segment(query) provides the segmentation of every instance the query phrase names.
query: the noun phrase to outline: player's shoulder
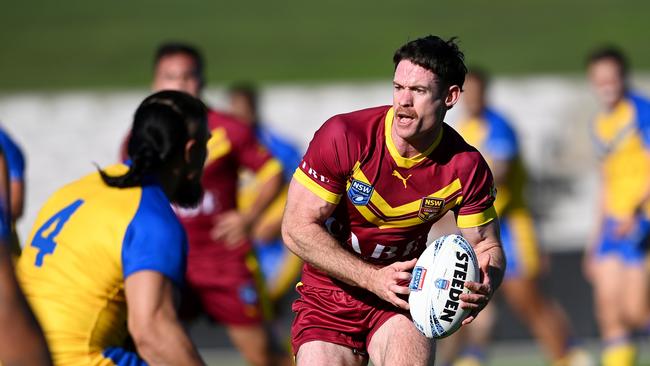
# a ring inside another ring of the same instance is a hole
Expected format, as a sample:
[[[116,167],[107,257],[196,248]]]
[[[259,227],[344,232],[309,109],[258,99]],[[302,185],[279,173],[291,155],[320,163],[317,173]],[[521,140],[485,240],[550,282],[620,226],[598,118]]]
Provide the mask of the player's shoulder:
[[[443,122],[443,130],[442,145],[440,149],[434,150],[434,157],[439,162],[452,167],[460,172],[464,172],[475,169],[475,167],[483,163],[484,159],[478,150],[467,142],[454,128]]]
[[[183,229],[179,221],[172,208],[170,203],[162,189],[158,184],[152,183],[146,183],[141,188],[141,198],[137,209],[132,220],[132,225],[136,225],[141,230],[150,231],[157,236],[165,236],[177,238],[183,234]]]
[[[334,137],[339,136],[346,136],[348,139],[353,138],[361,138],[365,139],[384,123],[385,118],[392,106],[379,106],[336,115],[327,120],[320,129],[321,133],[326,133]]]

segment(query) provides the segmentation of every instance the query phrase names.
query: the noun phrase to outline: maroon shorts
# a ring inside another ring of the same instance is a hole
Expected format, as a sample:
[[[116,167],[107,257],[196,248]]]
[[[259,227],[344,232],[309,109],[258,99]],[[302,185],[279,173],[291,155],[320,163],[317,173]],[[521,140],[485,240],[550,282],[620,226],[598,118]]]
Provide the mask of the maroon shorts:
[[[199,307],[216,322],[226,325],[243,326],[260,325],[266,317],[269,308],[263,289],[263,284],[256,259],[253,254],[249,253],[237,258],[230,258],[226,261],[217,256],[192,256],[188,258],[188,266],[186,276],[188,291],[186,291],[181,309],[183,316],[188,317],[194,314]]]
[[[367,354],[367,347],[374,333],[390,318],[395,315],[402,314],[410,317],[407,311],[401,310],[366,291],[347,291],[343,289],[332,289],[300,284],[296,288],[301,297],[294,302],[292,309],[295,315],[292,327],[292,347],[294,355],[298,352],[299,347],[305,343],[312,341],[323,341],[348,347],[363,354]]]

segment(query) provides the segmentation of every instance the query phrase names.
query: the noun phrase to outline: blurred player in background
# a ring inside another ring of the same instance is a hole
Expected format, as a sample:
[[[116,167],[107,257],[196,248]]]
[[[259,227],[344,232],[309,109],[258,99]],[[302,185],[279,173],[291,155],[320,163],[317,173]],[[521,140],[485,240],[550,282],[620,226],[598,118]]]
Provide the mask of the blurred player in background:
[[[531,216],[524,198],[527,175],[523,162],[517,136],[511,125],[504,117],[487,105],[486,90],[488,86],[488,78],[486,72],[476,69],[467,73],[462,100],[468,116],[455,126],[464,139],[482,153],[491,168],[498,191],[495,207],[500,219],[500,232],[507,263],[502,293],[510,306],[541,344],[554,365],[583,365],[588,360],[586,352],[573,347],[567,318],[557,303],[541,291],[539,281],[542,269],[540,253]],[[453,365],[459,366],[482,365],[486,363],[486,351],[496,315],[494,305],[489,305],[474,322],[446,340],[444,344],[457,350],[464,344],[464,349]],[[455,350],[448,350],[453,355]]]
[[[288,187],[288,183],[281,193],[265,211],[261,219],[255,223],[252,229],[252,238],[261,268],[265,278],[267,292],[271,301],[275,302],[292,290],[302,265],[301,260],[287,249],[282,241],[280,229]],[[230,107],[230,113],[253,128],[257,138],[282,165],[285,181],[289,182],[301,159],[301,155],[294,146],[261,122],[258,111],[258,95],[256,89],[249,83],[239,83],[231,86],[228,91]],[[238,197],[239,208],[245,212],[255,200],[261,191],[261,187],[265,182],[259,179],[249,171],[243,171],[240,176],[240,187]]]
[[[403,45],[394,53],[393,105],[366,109],[332,117],[317,131],[291,183],[283,225],[283,236],[288,247],[305,261],[301,284],[296,287],[301,297],[292,305],[296,316],[292,329],[292,344],[298,365],[362,365],[371,360],[374,365],[426,365],[433,357],[433,343],[418,332],[408,314],[408,303],[402,296],[409,294],[408,282],[417,257],[424,251],[431,226],[448,211],[454,211],[462,234],[474,247],[480,263],[482,283],[466,282],[465,286],[474,293],[461,296],[461,307],[474,310],[464,323],[468,325],[486,304],[500,282],[505,266],[493,201],[495,193],[491,173],[482,156],[444,122],[445,114],[459,99],[466,72],[462,54],[454,40],[445,41],[435,36],[426,36]]]
[[[11,234],[10,203],[10,173],[3,149],[0,145],[0,364],[7,365],[52,365],[44,336],[17,282],[10,253],[9,242]]]
[[[23,152],[19,146],[3,127],[0,127],[0,147],[3,149],[9,174],[9,186],[11,202],[10,206],[11,216],[11,237],[10,241],[12,254],[18,256],[21,250],[19,239],[15,227],[16,221],[22,217],[24,205],[25,189],[25,160]]]
[[[201,204],[195,209],[179,209],[177,212],[187,232],[190,248],[188,257],[187,280],[191,293],[185,299],[185,309],[192,308],[191,300],[198,304],[213,320],[226,326],[230,339],[246,360],[255,365],[267,365],[273,363],[270,348],[270,341],[264,326],[264,315],[271,309],[264,309],[261,290],[263,283],[253,251],[250,236],[255,223],[261,218],[264,211],[280,192],[283,182],[281,165],[258,141],[252,128],[231,116],[213,109],[208,110],[208,125],[211,135],[208,145],[208,154],[202,183],[205,191]],[[162,44],[156,53],[153,86],[154,90],[172,89],[183,91],[200,98],[205,82],[203,60],[197,49],[185,44]],[[243,167],[251,171],[264,183],[259,186],[260,193],[245,213],[237,209],[238,173]]]
[[[27,297],[44,329],[55,363],[62,365],[144,365],[148,364],[191,365],[204,364],[178,319],[174,301],[177,290],[183,285],[187,251],[187,240],[181,225],[169,203],[190,207],[199,204],[202,191],[200,183],[208,138],[206,109],[201,101],[182,92],[164,91],[148,96],[136,110],[128,145],[129,165],[115,165],[86,176],[61,188],[50,197],[40,211],[18,264],[18,275]],[[128,334],[133,338],[137,353],[125,347]]]
[[[602,361],[604,366],[625,366],[634,364],[636,350],[630,338],[634,329],[648,327],[648,271],[645,265],[647,257],[650,226],[650,102],[631,90],[628,79],[628,63],[623,54],[615,48],[602,48],[594,51],[587,60],[588,76],[602,109],[592,125],[591,133],[601,164],[601,175],[600,208],[594,237],[586,252],[586,272],[594,287],[595,300],[597,317],[604,346]]]

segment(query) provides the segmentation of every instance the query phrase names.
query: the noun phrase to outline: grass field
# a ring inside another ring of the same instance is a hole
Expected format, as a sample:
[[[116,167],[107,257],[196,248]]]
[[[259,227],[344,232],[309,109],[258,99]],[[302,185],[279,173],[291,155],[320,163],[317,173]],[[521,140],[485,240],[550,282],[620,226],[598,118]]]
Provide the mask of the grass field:
[[[387,78],[391,70],[391,54],[404,41],[429,33],[460,36],[470,64],[480,63],[499,74],[546,73],[555,72],[568,73],[581,71],[585,52],[596,44],[614,41],[627,48],[638,68],[650,69],[650,50],[647,46],[647,15],[650,11],[650,2],[643,0],[614,1],[608,0],[563,0],[437,1],[412,0],[387,2],[382,0],[333,0],[321,2],[296,0],[274,1],[174,1],[168,0],[62,1],[33,0],[4,3],[0,15],[0,91],[96,88],[147,87],[150,77],[151,55],[156,43],[171,39],[192,41],[203,48],[209,61],[208,75],[211,82],[246,79],[264,82],[345,80],[361,80]]]

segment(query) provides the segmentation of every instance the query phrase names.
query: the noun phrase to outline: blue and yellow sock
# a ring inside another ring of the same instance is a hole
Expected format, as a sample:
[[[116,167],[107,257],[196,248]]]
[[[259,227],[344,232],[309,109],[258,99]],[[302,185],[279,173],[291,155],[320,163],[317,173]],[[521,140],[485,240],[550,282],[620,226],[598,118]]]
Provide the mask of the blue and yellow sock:
[[[605,347],[602,353],[602,366],[634,366],[636,358],[636,348],[629,338],[630,337],[622,337],[617,339],[606,342]]]

